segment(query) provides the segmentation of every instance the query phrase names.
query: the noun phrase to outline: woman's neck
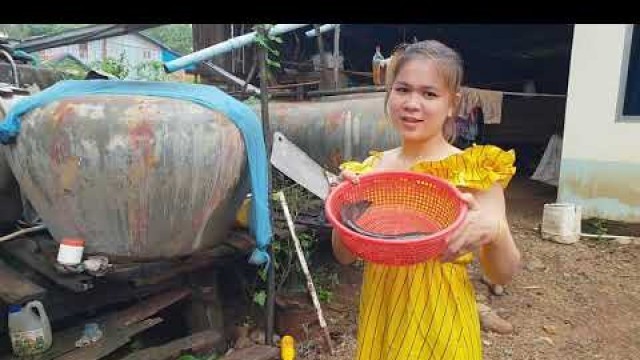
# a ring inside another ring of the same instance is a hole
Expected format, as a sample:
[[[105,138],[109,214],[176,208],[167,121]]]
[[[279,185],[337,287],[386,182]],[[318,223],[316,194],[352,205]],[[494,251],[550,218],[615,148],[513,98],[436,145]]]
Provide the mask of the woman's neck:
[[[422,159],[427,160],[434,160],[448,155],[450,145],[443,137],[438,135],[431,138],[425,141],[403,141],[398,153],[402,158],[407,160],[414,161]]]

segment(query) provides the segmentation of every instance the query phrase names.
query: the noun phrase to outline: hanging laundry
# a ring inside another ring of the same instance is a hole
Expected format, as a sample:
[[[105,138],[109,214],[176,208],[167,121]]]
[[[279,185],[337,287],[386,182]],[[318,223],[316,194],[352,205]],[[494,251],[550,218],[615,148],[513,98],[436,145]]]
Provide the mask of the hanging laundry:
[[[501,123],[503,94],[501,91],[496,91],[464,87],[461,89],[461,98],[458,111],[458,115],[465,118],[469,116],[473,108],[478,107],[482,109],[485,124],[497,124]]]
[[[475,106],[470,112],[466,118],[458,115],[455,121],[456,125],[456,146],[462,149],[469,147],[474,144],[479,144],[484,141],[483,116],[482,110],[479,106]]]

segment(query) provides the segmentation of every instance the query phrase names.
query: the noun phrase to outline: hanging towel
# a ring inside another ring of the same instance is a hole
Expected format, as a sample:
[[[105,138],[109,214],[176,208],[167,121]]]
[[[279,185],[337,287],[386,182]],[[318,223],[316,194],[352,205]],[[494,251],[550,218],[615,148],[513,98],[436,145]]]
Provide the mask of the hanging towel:
[[[482,110],[485,124],[501,124],[502,112],[503,92],[497,91],[463,87],[461,91],[461,98],[458,111],[458,115],[467,119],[474,107],[480,107]]]

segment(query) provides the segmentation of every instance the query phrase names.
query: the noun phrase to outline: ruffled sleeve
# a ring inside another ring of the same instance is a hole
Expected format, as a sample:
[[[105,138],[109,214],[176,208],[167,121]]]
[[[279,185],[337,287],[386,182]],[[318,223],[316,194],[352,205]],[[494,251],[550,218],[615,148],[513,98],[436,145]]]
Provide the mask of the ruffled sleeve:
[[[412,166],[411,170],[430,174],[447,180],[456,186],[481,190],[485,190],[489,188],[495,183],[499,183],[503,188],[507,186],[515,173],[516,169],[514,165],[515,161],[515,154],[514,150],[505,151],[496,146],[490,145],[474,145],[462,152],[448,157],[439,161],[421,161]]]
[[[370,171],[374,168],[376,164],[380,159],[382,155],[382,152],[372,151],[368,154],[371,155],[362,162],[352,161],[345,162],[340,165],[340,170],[347,170],[359,175]]]

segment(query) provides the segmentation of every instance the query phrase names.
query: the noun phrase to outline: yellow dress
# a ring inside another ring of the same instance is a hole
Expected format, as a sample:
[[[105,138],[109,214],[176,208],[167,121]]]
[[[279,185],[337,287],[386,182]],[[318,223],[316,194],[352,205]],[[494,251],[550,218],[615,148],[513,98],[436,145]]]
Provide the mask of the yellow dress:
[[[482,348],[479,319],[477,311],[474,290],[467,273],[467,266],[474,258],[469,252],[450,263],[444,263],[434,260],[410,266],[389,266],[365,262],[358,321],[358,347],[356,360],[471,360],[482,359]],[[506,152],[497,147],[489,145],[474,146],[439,161],[419,162],[412,166],[411,170],[430,174],[443,178],[460,187],[485,190],[497,182],[505,188],[515,173],[513,150]],[[340,167],[360,174],[373,170],[382,153],[373,152],[364,162],[348,162]]]

